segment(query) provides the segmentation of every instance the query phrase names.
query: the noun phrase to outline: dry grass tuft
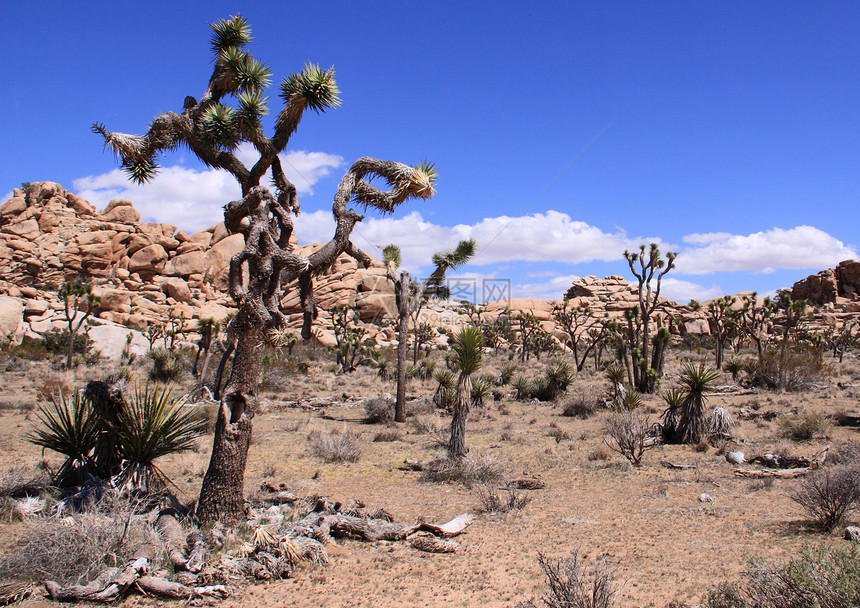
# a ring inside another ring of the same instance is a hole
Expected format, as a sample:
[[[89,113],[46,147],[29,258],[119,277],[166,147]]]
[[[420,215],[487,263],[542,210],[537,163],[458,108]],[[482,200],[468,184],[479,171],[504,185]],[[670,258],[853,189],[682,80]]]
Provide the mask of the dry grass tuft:
[[[459,482],[464,484],[468,487],[478,484],[487,484],[501,480],[504,474],[503,468],[494,458],[486,456],[468,456],[458,461],[443,460],[424,472],[423,479],[427,481],[438,482]]]
[[[359,436],[349,429],[345,429],[342,433],[327,431],[320,432],[312,431],[308,437],[311,447],[315,454],[327,462],[357,462],[362,452],[359,445]]]
[[[499,513],[508,513],[520,510],[532,501],[532,497],[514,488],[507,488],[503,493],[492,484],[487,484],[483,483],[476,486],[476,494],[481,505],[483,511],[490,514]]]

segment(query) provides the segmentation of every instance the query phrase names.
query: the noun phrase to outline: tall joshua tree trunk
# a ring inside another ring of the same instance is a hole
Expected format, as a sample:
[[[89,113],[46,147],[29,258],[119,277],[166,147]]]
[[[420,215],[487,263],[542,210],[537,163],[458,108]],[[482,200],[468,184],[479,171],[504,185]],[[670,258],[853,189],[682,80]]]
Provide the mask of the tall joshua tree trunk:
[[[306,258],[292,251],[293,215],[299,211],[296,189],[284,175],[279,154],[284,150],[307,108],[320,113],[339,104],[339,92],[332,72],[308,63],[303,72],[286,77],[280,85],[284,107],[276,117],[273,137],[264,136],[260,118],[268,112],[263,91],[270,79],[269,69],[242,48],[251,40],[249,24],[239,15],[212,25],[215,64],[209,85],[200,101],[186,96],[183,114],[168,112],[154,118],[146,135],[136,136],[111,132],[102,124],[92,126],[118,156],[132,180],[143,184],[157,173],[156,156],[183,143],[207,165],[228,171],[242,187],[242,199],[228,203],[223,214],[228,232],[243,234],[245,247],[229,261],[229,293],[239,309],[230,329],[235,342],[232,372],[223,393],[210,462],[198,500],[197,516],[201,523],[216,521],[232,524],[242,520],[244,499],[243,479],[257,406],[257,382],[261,366],[262,344],[269,333],[283,327],[286,321],[279,308],[283,285],[293,282],[298,286],[303,313],[302,338],[309,339],[317,312],[312,279],[326,270],[343,252],[367,267],[371,259],[351,243],[350,236],[355,224],[364,218],[348,206],[356,203],[388,214],[408,198],[431,198],[436,175],[425,164],[414,166],[366,157],[358,159],[341,179],[331,207],[337,223],[333,238]],[[249,142],[260,158],[248,169],[234,152],[241,142]],[[258,184],[269,171],[277,194]],[[370,184],[376,176],[391,188],[385,192]],[[231,97],[236,107],[224,104]]]

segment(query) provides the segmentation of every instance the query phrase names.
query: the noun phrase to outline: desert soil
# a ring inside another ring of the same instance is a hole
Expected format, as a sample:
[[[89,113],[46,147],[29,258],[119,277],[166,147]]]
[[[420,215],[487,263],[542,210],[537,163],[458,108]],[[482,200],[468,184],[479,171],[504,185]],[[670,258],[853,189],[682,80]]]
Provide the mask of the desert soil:
[[[840,529],[829,536],[813,531],[790,496],[799,480],[764,481],[736,477],[718,448],[697,451],[688,446],[661,446],[646,453],[643,466],[634,469],[618,454],[606,455],[602,429],[608,413],[603,410],[586,420],[562,417],[560,403],[519,403],[508,396],[471,413],[466,438],[473,454],[492,457],[504,467],[508,479],[537,474],[546,482],[546,489],[527,492],[532,500],[522,511],[501,515],[482,514],[476,492],[458,483],[439,484],[422,481],[419,473],[400,469],[405,458],[428,458],[442,453],[437,441],[411,423],[393,426],[402,436],[398,442],[373,442],[374,436],[385,426],[364,424],[361,399],[315,411],[285,405],[288,400],[329,395],[339,399],[345,391],[363,398],[393,392],[393,385],[362,369],[351,375],[335,376],[328,361],[315,361],[308,376],[289,376],[280,391],[266,393],[266,411],[257,417],[246,475],[246,493],[253,494],[262,482],[284,483],[299,495],[321,494],[346,502],[355,497],[371,508],[384,507],[397,521],[410,522],[421,516],[441,523],[467,511],[478,514],[454,555],[423,554],[404,543],[340,541],[329,546],[332,562],[328,568],[304,566],[293,579],[244,587],[237,597],[219,603],[224,606],[364,607],[425,606],[510,607],[541,592],[544,581],[536,557],[563,558],[576,548],[588,561],[606,556],[615,569],[619,607],[661,607],[674,600],[696,605],[712,585],[738,577],[749,559],[783,560],[807,546],[840,545]],[[0,396],[0,468],[45,459],[56,466],[60,459],[26,442],[23,437],[32,427],[36,390],[49,378],[59,376],[44,364],[29,364],[31,368],[3,372]],[[832,414],[857,409],[860,389],[843,386],[860,380],[860,364],[853,358],[840,365],[818,386],[799,393],[710,396],[708,406],[725,405],[736,419],[741,406],[786,413],[804,407]],[[785,450],[810,457],[824,445],[856,439],[856,430],[836,427],[829,436],[802,442],[786,440],[776,422],[739,421],[734,431],[739,449],[751,454]],[[211,434],[199,440],[199,450],[164,458],[159,465],[178,486],[184,501],[195,499],[211,450]],[[313,431],[348,429],[360,434],[362,454],[356,463],[326,463],[312,453],[307,436]],[[602,377],[583,374],[560,401],[589,390],[604,390]],[[664,407],[658,396],[649,396],[644,405],[655,421]],[[410,383],[411,395],[432,395],[433,381]],[[680,360],[674,352],[665,385],[676,383]],[[5,524],[7,549],[21,524]],[[710,354],[681,352],[682,359],[708,361]],[[78,379],[96,377],[107,370],[78,371]],[[24,602],[28,607],[49,604],[44,598],[34,597]],[[661,465],[661,461],[694,466],[680,471]],[[498,370],[505,361],[488,358],[485,368]],[[544,362],[522,365],[522,371],[533,374]],[[156,600],[136,598],[125,601],[153,605]],[[437,412],[442,428],[451,419]],[[714,501],[699,501],[704,492]]]

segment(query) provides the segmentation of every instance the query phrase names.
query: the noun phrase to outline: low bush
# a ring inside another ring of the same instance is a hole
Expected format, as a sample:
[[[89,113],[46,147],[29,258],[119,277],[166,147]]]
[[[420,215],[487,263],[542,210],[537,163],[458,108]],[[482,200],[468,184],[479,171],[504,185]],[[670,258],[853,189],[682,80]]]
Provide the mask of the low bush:
[[[795,391],[805,389],[811,384],[820,380],[827,373],[827,368],[824,363],[821,351],[811,346],[805,346],[796,351],[785,353],[784,358],[778,350],[765,350],[757,361],[752,376],[752,384],[769,388],[790,391]]]
[[[25,522],[25,531],[20,535],[20,539],[7,555],[0,560],[0,579],[8,580],[35,581],[53,580],[63,585],[86,583],[107,567],[121,567],[136,549],[147,543],[159,543],[156,534],[140,517],[132,512],[127,502],[118,501],[109,508],[78,514],[72,521],[55,518],[40,518]]]
[[[783,435],[789,438],[803,441],[818,438],[825,438],[829,437],[833,429],[833,423],[828,417],[821,413],[810,410],[804,409],[795,414],[783,415],[777,419],[777,423]]]
[[[526,494],[513,488],[509,488],[503,491],[498,490],[493,484],[480,484],[476,486],[476,495],[481,505],[481,509],[486,513],[490,514],[499,513],[506,513],[518,511],[531,502],[532,498]]]
[[[395,429],[387,429],[379,432],[375,434],[373,438],[373,442],[394,442],[402,440],[402,436],[399,430]]]
[[[849,548],[831,548],[823,547],[817,550],[804,549],[799,556],[784,564],[772,565],[757,561],[748,564],[740,584],[725,583],[710,591],[704,601],[705,608],[846,608],[860,606],[860,550],[856,545]]]
[[[593,388],[586,388],[574,395],[570,396],[563,402],[562,411],[563,416],[587,419],[604,406],[601,393]]]
[[[369,423],[383,423],[392,421],[394,417],[394,402],[390,399],[382,397],[376,397],[367,400],[364,404],[365,414],[365,421]]]
[[[459,482],[471,487],[476,484],[485,484],[497,482],[503,478],[504,471],[499,463],[491,457],[481,456],[468,456],[459,460],[453,460],[445,459],[440,461],[433,466],[424,471],[423,480],[434,482]]]
[[[309,436],[311,447],[315,454],[327,462],[356,462],[360,458],[361,452],[357,435],[348,428],[341,433],[327,431],[321,432],[312,432]]]
[[[149,377],[152,381],[161,383],[178,382],[182,379],[184,372],[181,360],[174,351],[162,348],[152,350],[147,353],[147,357],[152,361],[153,365],[149,373]]]
[[[831,531],[844,521],[846,515],[860,506],[860,468],[844,465],[817,471],[804,478],[791,497],[798,504],[817,526],[826,531]]]
[[[576,549],[569,557],[557,561],[548,559],[545,555],[538,553],[538,561],[546,579],[546,590],[539,600],[531,599],[519,604],[517,608],[536,608],[541,605],[547,608],[613,608],[616,604],[616,594],[613,569],[606,558],[598,560],[591,566],[582,564]]]
[[[651,424],[647,414],[637,410],[628,410],[613,413],[608,420],[604,430],[607,436],[606,445],[612,450],[622,455],[634,466],[639,466],[645,451],[651,447],[646,441]]]

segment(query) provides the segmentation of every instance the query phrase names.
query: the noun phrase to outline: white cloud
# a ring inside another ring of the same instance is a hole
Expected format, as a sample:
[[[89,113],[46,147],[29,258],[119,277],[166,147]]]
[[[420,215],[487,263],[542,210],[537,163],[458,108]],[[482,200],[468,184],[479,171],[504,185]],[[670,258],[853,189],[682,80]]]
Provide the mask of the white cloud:
[[[659,242],[659,239],[649,238],[630,239],[622,231],[607,233],[584,222],[572,220],[568,214],[553,211],[518,217],[502,216],[484,219],[474,225],[462,224],[448,227],[425,221],[419,211],[415,211],[400,218],[367,218],[356,226],[352,240],[359,247],[374,255],[379,255],[379,249],[392,242],[401,247],[405,266],[412,269],[429,266],[432,253],[452,248],[461,240],[471,238],[476,239],[478,251],[471,264],[483,265],[509,261],[555,261],[573,264],[598,260],[604,261],[619,260],[624,250],[637,247],[640,242]],[[296,222],[296,233],[303,243],[329,239],[333,233],[334,223],[329,212],[318,211],[300,216]]]
[[[722,232],[717,232],[715,233],[696,233],[684,236],[682,240],[687,243],[694,244],[703,245],[725,241],[734,236],[730,233]]]
[[[722,296],[725,293],[723,289],[715,285],[708,287],[695,283],[677,279],[675,278],[667,277],[662,280],[661,287],[661,296],[680,303],[688,303],[690,300],[695,299],[701,302]]]
[[[571,286],[573,282],[581,277],[577,275],[566,275],[562,276],[556,276],[545,282],[539,283],[516,283],[512,285],[512,297],[524,297],[549,300],[562,300],[566,292]]]
[[[15,191],[11,190],[6,193],[0,199],[0,204],[3,204],[13,197],[14,192]]]
[[[142,221],[155,221],[169,223],[191,232],[213,225],[223,220],[223,206],[229,201],[238,199],[241,195],[241,190],[233,177],[225,171],[213,169],[198,170],[176,165],[162,168],[157,176],[150,182],[144,185],[136,185],[129,181],[125,173],[119,169],[98,175],[84,177],[74,180],[73,186],[78,195],[88,200],[102,210],[112,198],[130,199],[141,214]],[[344,163],[342,157],[319,152],[293,151],[281,156],[284,172],[295,185],[300,194],[312,194],[314,183]],[[237,152],[237,156],[246,163],[254,162],[253,151],[244,143]],[[263,177],[263,184],[269,178]]]
[[[843,260],[857,257],[857,252],[822,230],[809,226],[799,226],[791,229],[776,228],[747,235],[733,235],[726,238],[721,232],[711,235],[691,235],[695,239],[689,242],[707,244],[702,247],[689,248],[680,253],[677,260],[678,272],[686,274],[709,274],[715,272],[730,272],[743,271],[767,274],[777,269],[829,268]]]

